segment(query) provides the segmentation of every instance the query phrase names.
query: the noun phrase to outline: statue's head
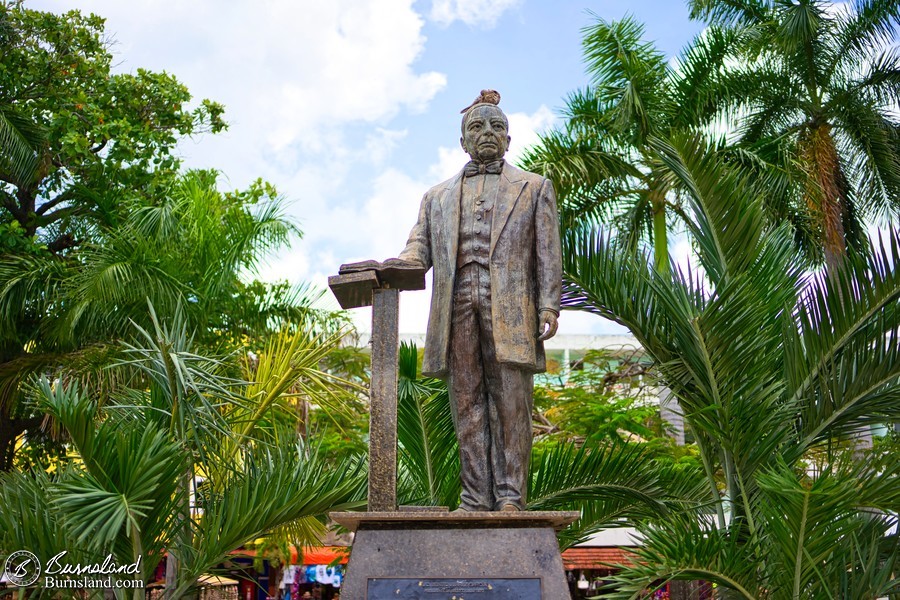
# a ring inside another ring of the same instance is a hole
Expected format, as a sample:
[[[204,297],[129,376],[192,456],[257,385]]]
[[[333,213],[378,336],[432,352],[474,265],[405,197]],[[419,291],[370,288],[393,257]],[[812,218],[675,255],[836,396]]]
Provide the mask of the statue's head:
[[[464,112],[461,127],[462,135],[460,142],[463,148],[475,162],[486,162],[500,159],[505,155],[511,139],[508,133],[508,119],[501,109],[494,103],[476,103]]]

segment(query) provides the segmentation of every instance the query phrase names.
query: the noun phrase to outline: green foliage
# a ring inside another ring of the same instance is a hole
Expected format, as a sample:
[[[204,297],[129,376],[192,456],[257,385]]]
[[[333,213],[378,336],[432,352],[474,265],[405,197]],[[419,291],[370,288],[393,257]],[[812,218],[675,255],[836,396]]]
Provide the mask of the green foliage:
[[[437,379],[418,377],[418,355],[416,347],[403,343],[400,350],[399,365],[398,400],[399,484],[404,496],[403,503],[457,507],[461,490],[459,477],[460,469],[458,444],[453,424],[448,391],[445,382]]]
[[[97,229],[94,240],[77,249],[77,260],[41,253],[19,253],[7,257],[0,266],[0,339],[4,339],[9,362],[0,371],[8,383],[8,407],[21,392],[17,384],[29,373],[49,368],[91,344],[106,344],[127,334],[135,322],[147,330],[153,326],[146,308],[148,300],[164,317],[182,311],[199,344],[225,354],[243,347],[262,351],[267,337],[287,326],[325,335],[335,334],[347,323],[346,318],[314,307],[321,293],[304,286],[245,282],[243,274],[253,269],[265,253],[283,243],[297,230],[281,216],[281,201],[272,188],[259,182],[246,192],[222,193],[217,189],[215,172],[188,172],[175,180],[164,198],[136,209],[112,229]]]
[[[39,415],[25,409],[23,381],[31,374],[52,370],[93,348],[116,348],[116,342],[130,335],[133,321],[146,330],[153,327],[146,308],[148,301],[167,319],[182,310],[200,344],[224,355],[243,345],[261,349],[267,336],[288,326],[332,333],[342,328],[346,320],[314,307],[318,295],[307,287],[249,281],[262,257],[300,233],[283,215],[283,202],[272,185],[258,180],[245,190],[220,192],[215,171],[179,172],[180,160],[174,152],[177,142],[185,136],[224,130],[222,106],[204,99],[191,106],[190,92],[170,74],[137,69],[134,73],[113,74],[102,18],[73,11],[57,14],[28,9],[20,0],[0,5],[0,244],[0,417],[10,424],[0,432],[0,469],[12,468],[17,439],[25,430],[40,446]],[[85,368],[99,381],[99,362]]]
[[[900,21],[900,10],[896,2],[877,0],[832,5],[814,0],[791,2],[724,2],[716,0],[693,0],[689,3],[693,16],[708,20],[710,35],[730,35],[735,42],[710,63],[713,73],[707,91],[710,103],[709,119],[718,119],[732,132],[735,143],[729,154],[749,172],[772,182],[765,204],[770,219],[791,221],[806,258],[818,265],[825,259],[830,271],[835,270],[849,247],[858,251],[866,249],[865,220],[896,216],[900,203],[900,124],[896,111],[900,95],[900,54],[896,45],[896,28]]]
[[[895,576],[898,559],[898,537],[894,529],[896,517],[872,510],[868,503],[878,498],[882,501],[897,494],[878,484],[872,492],[860,489],[860,468],[855,474],[845,466],[835,472],[824,472],[815,477],[800,475],[781,463],[760,477],[760,536],[744,540],[740,524],[718,529],[708,521],[685,518],[669,519],[647,526],[642,532],[646,537],[645,545],[636,550],[637,563],[611,579],[612,598],[638,598],[649,588],[657,587],[660,581],[700,579],[717,583],[723,589],[748,600],[789,598],[796,599],[838,598],[859,599],[886,597],[900,590],[900,581]],[[891,485],[896,486],[897,467],[896,460],[878,464]]]
[[[355,393],[342,396],[341,411],[324,411],[320,406],[310,407],[306,405],[308,409],[304,437],[315,441],[323,455],[336,462],[344,462],[351,457],[365,455],[368,450],[369,413],[365,393]],[[367,390],[369,383],[369,355],[359,348],[348,345],[332,348],[320,363],[323,370],[336,376],[349,383],[349,390]]]
[[[697,37],[675,65],[668,62],[662,52],[643,40],[644,26],[630,16],[610,23],[599,18],[583,30],[583,53],[587,71],[591,78],[591,86],[570,94],[566,101],[564,126],[541,137],[540,144],[528,151],[523,159],[523,167],[551,178],[558,193],[562,226],[570,228],[601,222],[614,222],[621,237],[635,250],[645,241],[653,242],[655,267],[665,272],[669,264],[667,229],[675,217],[684,218],[679,196],[678,181],[656,154],[657,149],[648,142],[654,137],[663,139],[695,130],[711,108],[706,88],[714,74],[713,61],[732,43],[728,35]]]
[[[173,526],[177,507],[185,501],[184,490],[178,489],[179,478],[188,464],[186,451],[153,422],[113,419],[96,424],[97,405],[80,394],[77,385],[52,387],[45,379],[40,381],[40,395],[45,409],[65,428],[80,459],[80,465],[63,465],[60,477],[53,487],[52,502],[64,517],[71,541],[78,547],[98,557],[112,552],[120,564],[134,563],[140,555],[148,555],[140,575],[144,580],[152,573],[164,550],[164,532]]]
[[[64,549],[91,562],[101,562],[108,552],[121,564],[131,564],[141,555],[141,578],[148,579],[166,551],[177,563],[176,598],[194,588],[197,577],[224,561],[230,551],[271,534],[287,535],[298,544],[315,544],[328,511],[357,508],[365,504],[365,464],[359,455],[336,461],[299,439],[290,397],[300,394],[312,400],[330,398],[332,410],[340,410],[340,388],[347,394],[357,391],[333,375],[317,372],[316,367],[331,350],[334,341],[304,331],[288,332],[271,342],[256,364],[247,364],[247,378],[228,377],[227,361],[204,354],[188,331],[183,312],[167,322],[157,319],[151,308],[152,329],[137,328],[136,340],[125,344],[125,359],[113,370],[131,373],[132,386],[120,385],[104,401],[63,373],[53,384],[42,378],[31,391],[38,406],[67,437],[69,452],[50,477],[41,469],[2,474],[4,507],[1,512],[0,553],[28,547],[44,560]],[[46,532],[29,532],[25,527],[51,527]],[[23,525],[11,525],[25,511]],[[301,381],[296,387],[278,383]]]
[[[221,106],[205,99],[194,109],[186,108],[191,99],[188,90],[171,75],[139,69],[133,74],[110,74],[112,59],[103,37],[104,20],[94,15],[86,16],[75,10],[61,15],[26,9],[22,2],[11,2],[0,7],[5,34],[0,75],[0,128],[3,152],[0,173],[2,203],[31,236],[40,230],[51,243],[96,221],[110,223],[119,207],[110,212],[104,198],[130,196],[134,191],[152,196],[165,186],[166,179],[176,172],[180,161],[172,153],[179,136],[225,129]]]
[[[550,433],[592,442],[605,441],[624,441],[635,435],[647,440],[664,435],[657,404],[647,400],[645,386],[653,386],[649,362],[638,352],[600,350],[590,351],[571,368],[564,381],[536,387],[534,396],[535,406],[554,426]]]
[[[604,529],[633,526],[648,519],[660,517],[672,511],[680,512],[686,507],[696,507],[709,499],[699,469],[688,465],[675,466],[668,462],[654,460],[655,452],[642,443],[587,444],[580,447],[570,442],[559,442],[554,444],[541,444],[533,453],[531,465],[528,508],[536,510],[573,510],[581,512],[581,518],[558,534],[561,546],[565,548],[585,540],[595,533]]]
[[[645,560],[622,571],[618,598],[639,597],[641,590],[669,579],[707,579],[749,598],[869,598],[872,589],[884,594],[897,584],[887,574],[898,558],[894,522],[898,462],[894,456],[883,462],[863,461],[855,468],[844,468],[838,443],[873,423],[900,422],[897,398],[900,381],[898,346],[900,283],[896,269],[900,240],[892,233],[876,253],[849,257],[837,277],[809,276],[787,227],[767,224],[763,208],[764,184],[732,166],[697,137],[648,140],[689,195],[690,227],[703,272],[661,273],[648,264],[650,260],[593,230],[573,230],[564,237],[565,305],[605,316],[629,327],[658,368],[660,378],[676,395],[696,440],[716,514],[714,520],[704,513],[645,524],[646,544],[638,553]],[[810,455],[822,461],[817,473],[806,473]],[[883,511],[886,517],[862,517],[859,511]]]

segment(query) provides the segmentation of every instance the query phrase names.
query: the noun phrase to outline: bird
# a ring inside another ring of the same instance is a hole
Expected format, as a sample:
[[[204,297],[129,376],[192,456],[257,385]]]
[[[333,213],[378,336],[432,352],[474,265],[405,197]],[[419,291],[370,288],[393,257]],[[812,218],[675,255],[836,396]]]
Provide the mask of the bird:
[[[488,89],[483,89],[473,102],[468,106],[460,111],[461,115],[476,105],[484,103],[498,105],[500,100],[500,94],[496,90]]]

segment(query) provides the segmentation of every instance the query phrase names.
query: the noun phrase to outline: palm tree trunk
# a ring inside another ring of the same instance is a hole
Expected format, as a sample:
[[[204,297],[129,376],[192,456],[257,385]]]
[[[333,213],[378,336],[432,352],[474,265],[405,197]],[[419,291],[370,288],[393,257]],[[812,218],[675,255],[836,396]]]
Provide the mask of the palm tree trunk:
[[[699,597],[699,583],[695,581],[671,581],[669,585],[670,600],[697,600]]]
[[[180,491],[184,498],[181,512],[179,516],[176,533],[176,538],[181,542],[182,546],[190,546],[192,542],[191,522],[191,506],[192,498],[191,493],[193,489],[193,468],[189,468],[183,475],[179,484]],[[166,572],[164,594],[165,600],[177,600],[181,595],[177,591],[181,582],[179,561],[170,548],[167,553]]]
[[[649,196],[651,204],[652,218],[652,228],[654,255],[654,265],[659,273],[668,273],[669,269],[669,259],[666,220],[665,191],[656,184],[652,184],[650,189]]]
[[[812,126],[801,135],[800,144],[800,157],[802,164],[808,175],[806,198],[808,208],[821,233],[826,269],[832,277],[842,265],[847,252],[843,218],[847,211],[847,185],[841,167],[838,152],[831,133],[831,127],[827,122]]]

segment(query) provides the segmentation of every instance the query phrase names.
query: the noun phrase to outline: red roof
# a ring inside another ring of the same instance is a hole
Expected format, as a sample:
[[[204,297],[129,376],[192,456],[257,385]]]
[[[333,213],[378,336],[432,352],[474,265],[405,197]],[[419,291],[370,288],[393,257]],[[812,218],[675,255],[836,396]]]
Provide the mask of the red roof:
[[[296,546],[292,546],[290,564],[317,565],[344,564],[348,563],[350,548],[345,546],[333,546],[303,547],[300,553]],[[255,556],[257,551],[250,549],[240,549],[232,553],[247,556]]]
[[[564,567],[569,570],[576,569],[610,569],[610,565],[623,564],[628,565],[632,564],[632,553],[624,549],[616,547],[573,547],[563,551],[562,556]]]

